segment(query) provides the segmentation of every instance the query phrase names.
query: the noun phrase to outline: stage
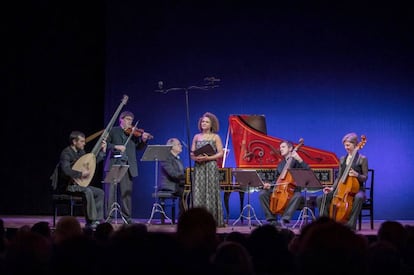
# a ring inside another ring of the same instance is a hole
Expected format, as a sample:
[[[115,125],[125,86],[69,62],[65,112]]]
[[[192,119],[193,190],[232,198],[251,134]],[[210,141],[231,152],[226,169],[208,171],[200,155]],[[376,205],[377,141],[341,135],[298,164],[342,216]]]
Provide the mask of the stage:
[[[53,216],[21,216],[15,215],[13,216],[2,216],[0,217],[4,222],[5,230],[15,231],[19,228],[26,225],[30,227],[38,222],[48,222],[52,231],[54,230],[53,223]],[[266,221],[251,220],[250,226],[246,219],[243,223],[239,221],[235,224],[235,220],[230,220],[227,226],[222,228],[217,228],[217,234],[225,235],[233,231],[237,231],[247,235],[259,225],[259,222],[265,225]],[[174,233],[176,230],[176,225],[171,223],[167,219],[163,225],[159,219],[152,219],[150,223],[148,223],[148,219],[145,220],[141,219],[134,219],[134,223],[141,223],[146,224],[149,232],[159,232]],[[362,226],[361,230],[355,231],[359,234],[370,236],[376,236],[379,228],[383,220],[374,220],[374,230],[371,230],[369,220],[363,220]],[[299,221],[293,220],[290,225],[290,229],[296,234],[300,234],[300,229],[306,223],[300,219]],[[123,221],[120,218],[111,224],[115,227],[115,230],[123,225]],[[404,225],[409,225],[414,226],[414,220],[397,220]],[[77,217],[83,228],[85,225],[84,217]],[[60,217],[57,217],[57,222]]]

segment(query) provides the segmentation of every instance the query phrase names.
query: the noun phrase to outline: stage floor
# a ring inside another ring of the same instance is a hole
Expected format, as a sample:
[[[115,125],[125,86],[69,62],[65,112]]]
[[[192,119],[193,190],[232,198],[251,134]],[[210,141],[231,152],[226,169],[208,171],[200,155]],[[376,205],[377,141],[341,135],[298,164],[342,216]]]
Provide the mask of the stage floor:
[[[19,216],[2,216],[0,217],[4,222],[5,229],[17,229],[25,225],[31,226],[40,221],[48,222],[53,232],[53,217],[49,216]],[[227,234],[233,231],[237,231],[245,234],[249,234],[255,228],[260,225],[259,222],[264,225],[265,221],[258,221],[254,219],[249,223],[246,219],[242,224],[240,221],[230,220],[227,226],[223,228],[217,228],[217,234]],[[165,224],[161,224],[159,219],[152,219],[149,224],[148,221],[150,220],[134,219],[134,223],[142,223],[146,224],[149,232],[161,232],[172,233],[176,231],[176,225],[170,223],[167,219]],[[371,230],[369,220],[363,220],[362,228],[356,232],[363,235],[377,235],[377,232],[383,220],[374,220],[374,230]],[[293,220],[290,229],[296,234],[300,234],[300,228],[306,223],[301,220],[297,221]],[[117,221],[112,223],[115,229],[116,229],[123,225],[123,221],[119,218]],[[410,225],[414,226],[414,220],[400,220],[398,221],[404,225]],[[85,225],[85,221],[83,217],[77,217],[83,228]],[[57,217],[58,221],[61,217]]]

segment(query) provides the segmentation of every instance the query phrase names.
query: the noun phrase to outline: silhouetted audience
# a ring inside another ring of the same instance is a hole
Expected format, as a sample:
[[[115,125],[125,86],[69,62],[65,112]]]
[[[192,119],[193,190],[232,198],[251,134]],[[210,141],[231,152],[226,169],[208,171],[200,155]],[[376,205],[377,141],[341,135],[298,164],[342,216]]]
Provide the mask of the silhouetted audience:
[[[249,237],[249,252],[252,258],[254,269],[256,274],[288,274],[292,272],[294,267],[293,264],[293,256],[288,249],[288,242],[286,236],[280,232],[277,228],[270,224],[265,224],[265,225],[255,228],[251,233]]]
[[[27,230],[25,226],[23,230],[17,232],[8,245],[5,257],[4,274],[49,274],[50,270],[50,260],[53,253],[52,244],[50,240],[40,234]]]
[[[224,241],[218,245],[215,253],[211,259],[214,269],[213,273],[217,275],[251,275],[255,274],[253,264],[251,259],[250,254],[245,246],[240,243],[231,241]]]
[[[409,227],[404,227],[400,222],[396,221],[384,221],[380,226],[377,234],[377,238],[379,242],[387,242],[391,244],[396,250],[398,254],[399,258],[401,262],[401,270],[404,272],[412,272],[414,275],[413,260],[413,255],[411,252],[411,258],[410,256],[409,250],[412,249],[412,242],[409,246]],[[384,265],[384,262],[380,263]]]
[[[306,274],[309,270],[318,271],[318,274],[364,274],[366,271],[366,258],[368,243],[365,238],[355,233],[348,227],[342,224],[328,218],[320,218],[304,227],[296,245],[296,263],[295,265],[297,274]]]
[[[182,248],[184,258],[187,264],[188,272],[191,274],[211,274],[212,267],[210,261],[210,259],[216,250],[219,241],[216,234],[216,221],[213,215],[209,211],[204,208],[193,207],[182,214],[178,221],[176,234],[179,244]]]
[[[83,235],[83,231],[80,223],[75,217],[71,216],[64,216],[59,219],[56,225],[55,232],[54,230],[53,238],[55,243],[59,243],[67,239],[69,239],[76,236],[80,236]]]
[[[44,221],[41,221],[36,223],[31,227],[31,231],[39,234],[49,239],[50,239],[52,235],[49,223]]]
[[[23,274],[27,273],[56,274],[60,275],[81,273],[92,274],[118,274],[123,273],[160,274],[211,274],[215,275],[228,274],[263,275],[280,274],[381,274],[414,274],[413,262],[414,248],[414,227],[403,225],[396,221],[386,221],[382,223],[375,239],[358,234],[346,226],[327,217],[321,217],[303,227],[297,236],[290,229],[279,229],[268,224],[257,227],[248,235],[233,230],[221,240],[216,233],[216,223],[212,214],[204,208],[191,208],[180,217],[175,232],[149,232],[147,224],[124,224],[117,229],[108,223],[101,223],[94,232],[83,231],[76,217],[60,217],[55,231],[51,233],[48,222],[39,222],[30,227],[26,225],[16,230],[14,234],[6,234],[3,222],[0,218],[1,249],[0,254],[0,274]]]
[[[114,231],[114,228],[112,224],[108,222],[105,222],[98,225],[97,225],[96,229],[94,233],[94,238],[100,243],[107,243],[109,240]]]
[[[248,248],[248,238],[245,234],[238,231],[232,231],[226,236],[224,240],[226,241],[230,241],[238,243],[242,245],[246,248]]]
[[[401,256],[398,250],[390,242],[384,241],[376,241],[369,245],[368,251],[367,264],[367,274],[373,275],[380,274],[401,274]]]

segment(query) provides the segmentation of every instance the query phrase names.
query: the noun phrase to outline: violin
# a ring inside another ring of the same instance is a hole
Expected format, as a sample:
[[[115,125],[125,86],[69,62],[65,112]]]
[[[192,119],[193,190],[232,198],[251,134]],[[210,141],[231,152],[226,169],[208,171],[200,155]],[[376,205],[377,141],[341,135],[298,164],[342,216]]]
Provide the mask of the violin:
[[[138,137],[142,136],[142,135],[145,131],[142,129],[137,128],[133,127],[129,127],[129,128],[124,129],[124,131],[128,136],[132,134],[133,136]],[[148,134],[148,139],[152,139],[154,137],[150,134]]]

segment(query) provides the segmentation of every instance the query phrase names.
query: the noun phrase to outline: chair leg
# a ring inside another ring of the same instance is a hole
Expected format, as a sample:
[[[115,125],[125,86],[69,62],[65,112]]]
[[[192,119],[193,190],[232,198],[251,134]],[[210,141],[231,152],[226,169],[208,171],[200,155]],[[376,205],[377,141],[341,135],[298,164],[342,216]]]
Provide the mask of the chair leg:
[[[176,206],[176,198],[173,198],[172,201],[172,211],[171,209],[172,213],[172,223],[175,224],[175,220]]]
[[[165,214],[165,200],[164,198],[160,198],[160,204],[162,208],[162,209],[164,212]],[[165,217],[162,213],[160,218],[161,220],[161,224],[165,224]]]
[[[57,206],[56,203],[53,203],[53,212],[54,210],[53,215],[53,227],[57,226],[56,225],[57,210]]]
[[[361,230],[362,226],[362,216],[360,212],[358,219],[359,221],[359,230]]]
[[[70,199],[70,215],[73,216],[74,210],[74,205],[75,203],[73,199]]]
[[[372,207],[370,210],[370,221],[371,225],[370,223],[371,227],[371,230],[375,229],[374,228],[374,215]]]

